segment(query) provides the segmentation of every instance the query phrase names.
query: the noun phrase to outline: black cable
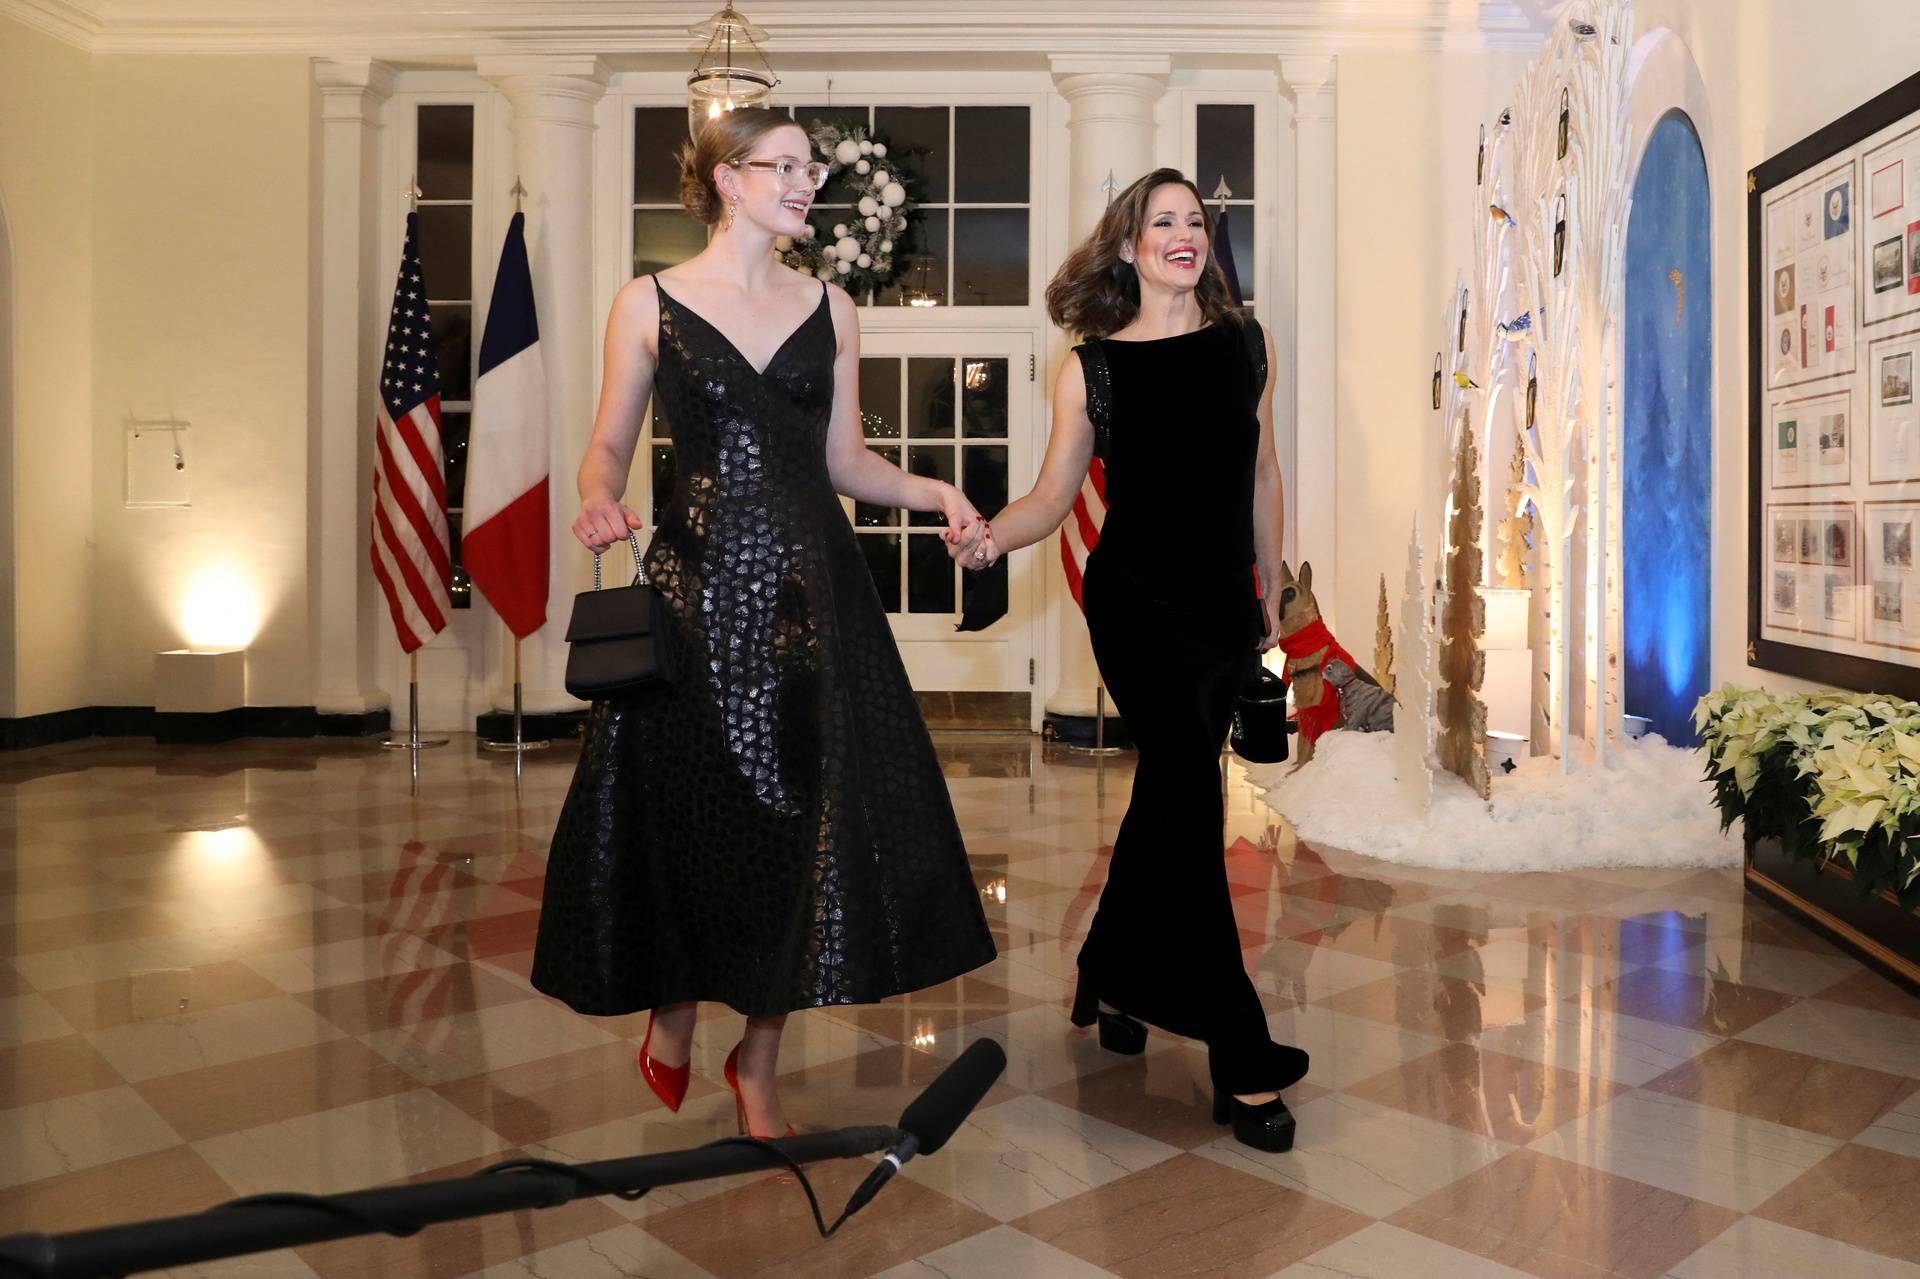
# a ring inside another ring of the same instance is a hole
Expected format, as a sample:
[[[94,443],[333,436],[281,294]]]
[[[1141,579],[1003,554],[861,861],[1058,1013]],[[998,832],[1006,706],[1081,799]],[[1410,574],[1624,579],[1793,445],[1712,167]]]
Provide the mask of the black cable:
[[[609,1195],[628,1202],[637,1201],[647,1194],[649,1188],[624,1189],[610,1182],[586,1174],[574,1166],[549,1160],[529,1157],[505,1161],[481,1169],[474,1175],[490,1175],[521,1171],[541,1171],[562,1175],[597,1195]]]
[[[808,1200],[818,1233],[822,1239],[831,1238],[849,1218],[851,1210],[844,1210],[831,1227],[826,1225],[816,1194],[804,1169],[782,1149],[766,1139],[749,1136],[737,1136],[716,1140],[710,1146],[745,1145],[771,1152],[793,1172]]]
[[[233,1209],[260,1206],[294,1206],[305,1207],[333,1215],[369,1228],[373,1232],[383,1233],[398,1238],[408,1238],[420,1232],[422,1225],[394,1222],[323,1196],[294,1192],[273,1192],[239,1198],[218,1205],[207,1211],[218,1212]]]

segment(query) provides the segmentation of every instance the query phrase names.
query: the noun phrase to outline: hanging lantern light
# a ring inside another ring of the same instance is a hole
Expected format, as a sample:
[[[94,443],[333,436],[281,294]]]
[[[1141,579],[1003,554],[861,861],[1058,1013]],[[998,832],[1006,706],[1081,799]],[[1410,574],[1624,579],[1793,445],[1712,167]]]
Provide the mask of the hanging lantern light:
[[[688,30],[702,42],[693,47],[699,58],[688,80],[688,122],[690,135],[695,135],[707,120],[737,108],[770,106],[772,90],[779,82],[760,47],[768,33],[742,17],[728,0],[722,10]]]

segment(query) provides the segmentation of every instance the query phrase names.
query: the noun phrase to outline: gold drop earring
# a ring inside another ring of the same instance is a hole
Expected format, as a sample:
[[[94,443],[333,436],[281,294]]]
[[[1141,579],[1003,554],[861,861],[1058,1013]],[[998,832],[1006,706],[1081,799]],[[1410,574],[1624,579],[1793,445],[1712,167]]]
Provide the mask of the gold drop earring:
[[[736,216],[739,199],[738,193],[734,193],[731,197],[728,206],[725,230],[731,231]]]

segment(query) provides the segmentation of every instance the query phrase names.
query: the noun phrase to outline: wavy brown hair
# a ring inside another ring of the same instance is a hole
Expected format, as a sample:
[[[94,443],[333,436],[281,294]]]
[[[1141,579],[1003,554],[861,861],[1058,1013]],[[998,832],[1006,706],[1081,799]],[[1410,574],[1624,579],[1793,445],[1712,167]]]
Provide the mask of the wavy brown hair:
[[[1178,170],[1161,167],[1138,179],[1114,197],[1089,237],[1067,257],[1049,284],[1046,295],[1048,314],[1056,326],[1082,337],[1104,337],[1126,326],[1136,315],[1141,304],[1137,268],[1120,257],[1121,247],[1137,244],[1149,217],[1148,207],[1154,190],[1174,183],[1191,190],[1202,213],[1208,251],[1196,288],[1196,298],[1209,323],[1230,323],[1237,317],[1223,272],[1213,251],[1215,222],[1196,186]]]
[[[678,157],[681,171],[680,190],[682,204],[697,220],[709,225],[719,222],[726,204],[714,182],[713,171],[718,165],[736,163],[749,157],[761,138],[781,128],[802,127],[784,114],[773,109],[743,108],[724,112],[704,122],[695,137],[681,147]]]

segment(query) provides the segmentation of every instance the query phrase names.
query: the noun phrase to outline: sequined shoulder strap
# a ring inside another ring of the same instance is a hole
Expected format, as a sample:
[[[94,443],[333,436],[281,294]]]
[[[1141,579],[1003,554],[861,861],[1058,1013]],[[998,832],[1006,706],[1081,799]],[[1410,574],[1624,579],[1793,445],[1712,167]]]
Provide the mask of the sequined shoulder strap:
[[[1260,399],[1264,392],[1269,371],[1265,338],[1259,322],[1248,315],[1239,321],[1252,375],[1251,382],[1256,410]]]
[[[1099,338],[1090,338],[1075,349],[1081,361],[1086,391],[1087,415],[1094,429],[1094,454],[1104,462],[1108,459],[1112,409],[1111,381],[1105,344]]]

